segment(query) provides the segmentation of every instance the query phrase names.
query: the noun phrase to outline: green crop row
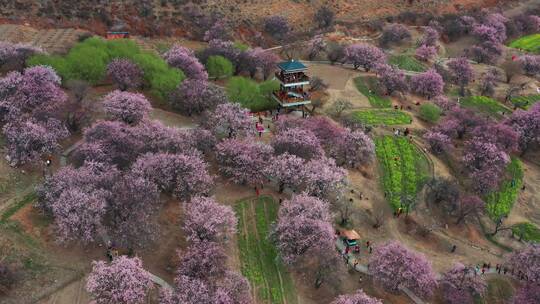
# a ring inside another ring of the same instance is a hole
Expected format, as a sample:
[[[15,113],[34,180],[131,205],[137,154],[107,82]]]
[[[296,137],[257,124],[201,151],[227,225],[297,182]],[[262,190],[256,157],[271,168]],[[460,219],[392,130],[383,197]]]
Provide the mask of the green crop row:
[[[540,53],[540,34],[534,34],[530,35],[527,35],[513,41],[509,44],[510,47],[520,49],[529,52],[536,53]]]
[[[512,227],[512,233],[520,239],[528,242],[532,242],[539,243],[540,241],[540,229],[535,225],[531,223],[527,222],[522,222],[524,223],[519,223],[513,226]]]
[[[379,108],[387,108],[391,107],[391,100],[388,98],[384,98],[375,93],[376,92],[367,85],[374,81],[370,78],[360,77],[355,77],[354,80],[355,85],[359,92],[368,98],[369,103],[374,107]]]
[[[540,94],[535,94],[533,95],[519,96],[513,97],[512,96],[511,101],[515,107],[518,107],[523,109],[527,109],[534,104],[539,101],[540,101]]]
[[[461,99],[460,103],[462,107],[472,108],[485,113],[494,117],[498,118],[502,117],[504,113],[508,114],[512,112],[512,110],[493,99],[485,96],[472,96],[465,98]]]
[[[406,205],[412,204],[427,178],[427,174],[424,169],[426,168],[425,163],[426,161],[422,153],[405,137],[386,136],[375,139],[376,148],[376,152],[382,171],[382,182],[386,197],[393,209],[406,208]]]
[[[352,114],[353,119],[363,124],[370,125],[388,125],[386,126],[395,125],[402,125],[409,124],[413,121],[411,117],[408,113],[398,110],[392,109],[368,109],[364,110],[356,111]]]
[[[523,167],[521,161],[517,158],[512,158],[512,160],[507,167],[507,175],[509,177],[505,179],[501,185],[499,190],[489,193],[485,198],[488,215],[495,221],[509,214],[518,196],[520,190],[523,184]]]
[[[244,276],[249,280],[259,299],[264,303],[296,303],[296,293],[292,279],[278,257],[278,251],[269,239],[269,233],[271,228],[271,224],[277,219],[277,214],[279,206],[271,197],[266,196],[262,196],[257,199],[249,199],[238,202],[235,208],[239,219],[239,224],[238,229],[239,233],[238,242],[240,252],[241,270]]]
[[[427,70],[426,66],[419,61],[411,55],[402,54],[398,55],[390,56],[389,60],[389,64],[394,65],[403,70],[415,72],[424,72]]]

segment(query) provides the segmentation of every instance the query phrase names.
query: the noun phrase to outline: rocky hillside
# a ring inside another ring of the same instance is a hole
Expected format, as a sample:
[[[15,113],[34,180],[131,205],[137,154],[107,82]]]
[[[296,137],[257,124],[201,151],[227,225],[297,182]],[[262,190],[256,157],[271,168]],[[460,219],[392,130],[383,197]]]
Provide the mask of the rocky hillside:
[[[202,29],[213,19],[224,16],[235,25],[253,28],[257,28],[265,17],[278,14],[285,16],[298,28],[308,29],[312,26],[313,16],[317,9],[325,5],[337,12],[337,22],[354,23],[390,15],[396,15],[403,12],[436,13],[451,13],[481,7],[487,7],[502,3],[512,2],[508,0],[195,0],[191,1],[185,0],[0,0],[0,15],[4,23],[27,23],[42,26],[52,26],[81,27],[101,34],[111,28],[124,28],[138,34],[150,36],[159,35],[175,35],[198,36],[197,29]]]

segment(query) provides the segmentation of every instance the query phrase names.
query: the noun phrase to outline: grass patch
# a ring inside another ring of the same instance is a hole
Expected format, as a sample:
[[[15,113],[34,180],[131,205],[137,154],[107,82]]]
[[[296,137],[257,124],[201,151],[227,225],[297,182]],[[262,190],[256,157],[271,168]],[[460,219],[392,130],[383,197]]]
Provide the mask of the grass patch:
[[[460,103],[462,107],[468,108],[472,108],[485,113],[496,118],[501,118],[503,112],[507,114],[512,112],[512,110],[493,99],[488,97],[482,96],[473,96],[461,99]]]
[[[533,53],[540,54],[540,34],[533,34],[525,36],[524,36],[513,41],[509,44],[510,47],[520,49],[529,52]]]
[[[540,229],[535,225],[531,223],[527,222],[522,222],[524,223],[519,223],[513,226],[512,227],[512,231],[513,235],[517,236],[520,240],[523,240],[529,242],[539,243],[540,241]]]
[[[400,55],[396,55],[390,56],[389,60],[389,64],[394,65],[403,70],[415,72],[425,72],[427,69],[425,65],[411,55],[401,54]]]
[[[249,78],[238,76],[229,79],[226,88],[227,95],[232,102],[236,102],[253,112],[265,111],[277,108],[280,105],[270,96],[273,92],[279,89],[279,83],[274,80],[269,80],[259,83]]]
[[[510,282],[503,277],[493,277],[488,279],[487,280],[487,290],[483,300],[483,301],[478,302],[484,304],[499,304],[508,303],[513,296],[514,290]]]
[[[412,120],[411,116],[405,112],[399,110],[391,109],[369,109],[357,111],[352,114],[354,119],[361,123],[368,125],[400,125],[411,124]]]
[[[428,103],[427,103],[420,105],[420,117],[424,120],[432,123],[436,123],[439,119],[441,114],[442,114],[442,110],[436,105]]]
[[[523,166],[521,162],[518,158],[513,157],[510,163],[507,167],[507,177],[500,186],[499,190],[490,193],[485,197],[487,213],[494,222],[500,218],[509,214],[518,196],[519,192],[523,185]]]
[[[31,57],[28,61],[29,66],[42,65],[48,65],[55,69],[64,82],[75,79],[80,80],[84,80],[94,85],[99,83],[106,79],[107,66],[113,59],[120,58],[125,58],[134,62],[143,70],[146,86],[150,88],[153,94],[163,99],[167,98],[168,94],[178,86],[185,78],[184,73],[179,69],[169,67],[167,63],[159,56],[153,53],[142,51],[134,41],[128,39],[106,40],[96,37],[91,37],[77,44],[64,56],[39,54]]]
[[[16,202],[7,209],[0,217],[0,224],[4,223],[13,215],[22,208],[28,204],[36,200],[37,199],[37,195],[36,193],[32,191],[26,195],[20,200]]]
[[[391,107],[391,100],[388,98],[384,98],[375,93],[376,92],[370,88],[373,88],[373,83],[374,79],[371,78],[359,77],[354,78],[354,83],[359,92],[368,98],[369,103],[374,107],[379,108],[387,108]]]
[[[519,96],[513,97],[512,96],[511,101],[515,107],[521,108],[523,109],[527,109],[534,104],[539,101],[540,101],[540,94],[535,94],[533,95]]]
[[[289,274],[279,259],[277,250],[271,242],[268,237],[271,225],[276,219],[279,206],[270,196],[260,196],[262,197],[243,200],[237,203],[235,207],[239,220],[239,225],[238,229],[239,233],[238,241],[240,253],[241,267],[242,273],[250,282],[259,299],[265,303],[297,303],[296,294],[293,282]]]
[[[429,165],[424,155],[405,137],[384,136],[375,139],[377,157],[382,170],[382,182],[386,197],[393,209],[396,210],[400,207],[406,209],[406,205],[414,204],[417,194],[422,188],[429,176]]]

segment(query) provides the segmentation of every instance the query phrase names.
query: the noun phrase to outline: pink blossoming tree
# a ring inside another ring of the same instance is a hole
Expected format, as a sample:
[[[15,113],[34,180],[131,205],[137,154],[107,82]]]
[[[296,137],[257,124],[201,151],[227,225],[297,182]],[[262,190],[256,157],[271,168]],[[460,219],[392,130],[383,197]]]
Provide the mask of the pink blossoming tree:
[[[194,197],[186,207],[186,216],[184,224],[184,230],[187,234],[187,239],[194,242],[206,241],[217,242],[221,242],[225,241],[236,232],[237,219],[235,214],[231,207],[219,204],[213,198],[199,197]]]
[[[416,58],[417,58],[422,61],[426,62],[432,59],[437,55],[437,51],[436,47],[427,45],[422,45],[416,49],[415,54]]]
[[[419,296],[427,298],[431,297],[437,285],[437,281],[429,261],[421,254],[411,251],[395,241],[393,241],[375,249],[374,253],[371,257],[369,263],[369,270],[376,282],[391,291],[397,292],[400,286],[408,288]]]
[[[166,52],[163,56],[169,65],[181,69],[185,73],[188,78],[199,80],[208,80],[208,75],[203,66],[195,56],[193,52],[189,49],[185,47],[178,45],[174,45],[170,50]]]
[[[387,64],[381,64],[376,67],[376,71],[378,78],[380,84],[386,89],[386,94],[391,95],[395,92],[407,92],[408,86],[406,80],[405,75],[402,71],[395,67],[391,66]]]
[[[152,282],[148,273],[143,269],[142,262],[138,257],[130,258],[123,256],[115,258],[110,264],[101,261],[93,262],[92,271],[88,277],[86,285],[86,290],[90,293],[96,304],[107,304],[111,303],[126,304],[140,304],[145,303],[149,291],[152,287]]]
[[[253,186],[258,186],[264,184],[266,180],[265,171],[267,165],[268,165],[273,153],[272,147],[268,145],[251,141],[234,139],[228,139],[216,145],[216,157],[220,172],[225,176],[229,177],[234,182],[238,184],[247,184]]]
[[[157,222],[157,216],[161,206],[159,198],[159,192],[157,186],[152,182],[144,178],[130,173],[126,173],[122,177],[117,179],[110,191],[111,195],[108,201],[106,219],[107,230],[111,238],[119,245],[128,248],[141,248],[155,240],[159,228]]]
[[[332,304],[382,304],[382,303],[379,299],[368,296],[361,288],[354,293],[353,294],[341,295],[339,296],[330,303]]]
[[[362,67],[367,71],[371,70],[377,66],[377,64],[384,63],[386,56],[383,51],[376,47],[368,44],[354,44],[345,48],[345,58],[346,62],[352,64],[356,70],[357,68]]]
[[[540,106],[539,102],[526,111],[519,109],[513,112],[512,116],[504,122],[513,128],[512,129],[518,133],[519,137],[519,147],[522,154],[526,152],[532,147],[537,146],[540,142]]]
[[[220,279],[225,275],[227,266],[227,257],[224,250],[221,245],[213,242],[202,241],[193,243],[183,252],[179,252],[180,256],[180,262],[177,274],[182,277],[182,275],[210,282]]]
[[[116,90],[106,95],[103,99],[103,107],[106,114],[114,120],[118,120],[133,125],[137,124],[142,120],[147,117],[148,113],[153,109],[150,104],[143,94],[124,92]]]
[[[338,151],[336,158],[339,162],[353,168],[359,165],[370,163],[375,158],[375,146],[371,138],[360,130],[352,131],[347,128],[339,140]]]
[[[429,99],[434,97],[443,93],[444,83],[443,78],[435,70],[431,69],[430,70],[412,77],[410,86],[411,90],[417,94],[425,97]]]
[[[444,273],[440,281],[440,285],[442,289],[445,303],[452,304],[473,304],[476,296],[483,296],[487,289],[487,285],[481,276],[476,275],[475,269],[466,267],[458,262],[452,269]]]
[[[308,130],[299,128],[292,128],[277,134],[272,140],[272,145],[277,155],[278,154],[287,153],[306,159],[313,159],[321,157],[325,154],[322,148],[319,140],[314,133]]]
[[[138,66],[138,65],[127,59],[114,59],[108,64],[107,69],[107,73],[113,82],[117,85],[119,89],[123,91],[134,88],[138,88],[142,83],[143,76],[143,72]]]
[[[346,170],[336,165],[334,160],[330,158],[322,158],[318,159],[314,159],[308,162],[305,166],[305,189],[310,194],[322,198],[329,197],[341,191],[341,190],[345,183],[346,175]]]
[[[208,195],[212,189],[213,180],[207,170],[207,165],[197,154],[178,154],[158,153],[156,154],[147,154],[139,157],[133,165],[133,172],[153,182],[166,192],[173,193],[177,198],[188,200],[192,197],[200,195]]]
[[[521,63],[522,68],[526,75],[533,76],[540,74],[540,56],[536,55],[525,55],[519,58],[520,65]]]
[[[528,244],[525,248],[515,251],[508,256],[506,262],[506,266],[514,270],[514,274],[518,276],[523,276],[526,280],[528,282],[536,284],[540,284],[540,244]]]
[[[207,113],[207,117],[203,124],[209,130],[217,137],[226,137],[230,138],[235,137],[243,137],[251,135],[254,133],[254,127],[250,117],[249,111],[236,103],[224,103],[217,106],[215,110]]]
[[[450,71],[451,76],[454,80],[455,83],[459,85],[460,89],[460,96],[464,96],[465,91],[465,87],[473,80],[474,76],[472,67],[468,61],[466,57],[460,57],[450,60],[447,65]]]
[[[270,161],[271,165],[267,166],[266,169],[268,175],[277,182],[280,194],[282,193],[286,186],[294,190],[300,189],[304,179],[303,173],[304,159],[286,152],[274,157]]]
[[[106,202],[103,194],[97,192],[88,194],[76,189],[70,189],[61,193],[58,199],[53,201],[53,203],[50,207],[52,211],[57,235],[57,241],[61,243],[72,241],[79,241],[85,244],[95,241],[98,236],[99,229],[103,227],[103,215],[105,214]]]
[[[180,85],[170,96],[170,102],[173,107],[182,113],[190,116],[194,114],[200,114],[206,110],[213,110],[218,105],[228,102],[224,90],[213,84],[208,82],[196,79],[185,79]]]

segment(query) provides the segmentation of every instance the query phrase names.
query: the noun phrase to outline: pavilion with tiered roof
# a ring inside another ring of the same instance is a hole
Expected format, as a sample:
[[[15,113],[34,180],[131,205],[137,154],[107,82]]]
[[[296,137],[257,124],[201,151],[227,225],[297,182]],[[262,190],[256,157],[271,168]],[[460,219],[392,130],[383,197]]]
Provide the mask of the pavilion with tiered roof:
[[[278,91],[274,92],[273,96],[282,108],[291,108],[295,107],[304,110],[304,106],[311,103],[310,94],[304,87],[310,84],[309,77],[304,73],[307,71],[307,67],[299,61],[291,60],[289,61],[281,62],[277,64],[279,70],[275,74],[276,79],[280,82],[280,87]]]

